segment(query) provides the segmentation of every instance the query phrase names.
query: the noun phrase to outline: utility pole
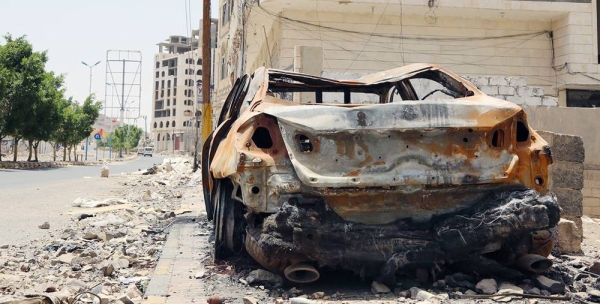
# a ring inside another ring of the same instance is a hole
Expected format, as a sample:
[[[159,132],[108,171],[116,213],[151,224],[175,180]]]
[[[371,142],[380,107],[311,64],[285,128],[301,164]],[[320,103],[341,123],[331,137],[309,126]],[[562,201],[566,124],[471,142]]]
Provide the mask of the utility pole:
[[[210,0],[203,0],[203,22],[202,45],[202,114],[202,134],[201,147],[203,146],[212,131],[212,109],[210,97],[211,81],[211,52],[212,46],[211,31]],[[197,171],[199,159],[198,156],[198,129],[196,132],[195,158],[194,167],[194,171]],[[198,117],[196,117],[196,121],[198,124]]]
[[[147,129],[147,115],[144,115],[140,117],[144,119],[144,145],[146,145],[146,142],[148,138]]]
[[[89,97],[91,97],[92,91],[92,69],[100,63],[100,61],[96,62],[95,64],[90,66],[86,62],[82,61],[81,62],[81,63],[89,68],[90,72],[89,91]],[[86,137],[85,154],[84,160],[87,161],[88,151],[89,141],[89,137],[90,136]],[[96,148],[97,150],[97,145]]]

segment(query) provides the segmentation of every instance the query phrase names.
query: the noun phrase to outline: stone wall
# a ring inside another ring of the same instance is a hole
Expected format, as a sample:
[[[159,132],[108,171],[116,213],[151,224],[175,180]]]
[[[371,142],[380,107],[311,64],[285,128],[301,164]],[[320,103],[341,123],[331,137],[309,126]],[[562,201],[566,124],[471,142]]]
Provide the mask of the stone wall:
[[[583,213],[591,217],[600,217],[600,166],[586,165],[584,173],[584,182],[583,180],[584,187],[582,191],[583,193]]]
[[[579,253],[581,250],[581,243],[583,239],[583,230],[581,218],[583,214],[583,196],[582,191],[584,184],[584,166],[585,152],[582,139],[578,136],[561,134],[543,131],[537,131],[550,145],[554,162],[550,167],[550,179],[549,184],[550,190],[556,194],[561,209],[561,220],[558,226],[558,236],[556,247],[561,253]]]
[[[519,105],[528,107],[535,106],[558,106],[558,101],[557,97],[545,96],[543,87],[531,86],[527,86],[527,81],[525,77],[484,76],[465,76],[463,77],[471,82],[484,93],[490,96],[515,103]]]

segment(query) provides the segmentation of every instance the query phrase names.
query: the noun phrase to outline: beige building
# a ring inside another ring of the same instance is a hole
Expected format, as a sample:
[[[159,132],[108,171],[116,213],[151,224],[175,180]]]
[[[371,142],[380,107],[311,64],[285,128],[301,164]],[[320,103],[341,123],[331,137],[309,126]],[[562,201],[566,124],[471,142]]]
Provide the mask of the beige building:
[[[154,143],[155,151],[193,151],[195,139],[194,125],[196,124],[195,117],[199,114],[201,98],[199,90],[202,79],[202,47],[199,42],[202,29],[192,31],[191,37],[183,36],[170,36],[166,41],[158,43],[159,51],[154,57],[152,108],[152,117],[150,121],[151,138]],[[213,32],[216,33],[217,20],[213,19]]]
[[[522,93],[537,97],[541,95],[558,97],[558,102],[561,106],[588,104],[587,99],[593,98],[589,90],[600,89],[600,80],[598,52],[597,8],[595,0],[555,0],[541,1],[503,0],[365,0],[348,1],[328,0],[285,1],[277,0],[245,1],[235,0],[220,0],[219,46],[217,53],[217,99],[222,101],[228,90],[232,80],[244,72],[250,73],[260,66],[289,70],[294,69],[295,48],[302,46],[322,48],[322,60],[303,60],[303,66],[296,66],[297,71],[311,69],[306,65],[321,67],[323,77],[347,78],[417,62],[440,64],[464,76],[501,76],[486,80],[481,84],[490,95],[511,95],[512,89],[503,88],[504,92],[498,92],[501,86],[510,84],[500,78],[523,76],[526,84],[542,90]],[[513,98],[516,102],[529,106],[542,105],[542,98]],[[556,100],[549,99],[545,105],[555,105]],[[600,105],[600,99],[590,103]]]
[[[350,79],[369,73],[418,62],[439,64],[469,79],[485,93],[523,105],[527,111],[535,128],[562,133],[582,136],[586,152],[584,164],[585,176],[580,178],[585,214],[600,216],[600,159],[596,154],[600,149],[596,131],[600,126],[596,107],[600,107],[600,70],[598,14],[600,7],[596,0],[356,0],[349,1],[327,0],[284,1],[280,0],[220,0],[218,44],[215,75],[216,91],[214,114],[218,114],[234,80],[244,73],[251,73],[260,66],[307,73],[341,79]]]

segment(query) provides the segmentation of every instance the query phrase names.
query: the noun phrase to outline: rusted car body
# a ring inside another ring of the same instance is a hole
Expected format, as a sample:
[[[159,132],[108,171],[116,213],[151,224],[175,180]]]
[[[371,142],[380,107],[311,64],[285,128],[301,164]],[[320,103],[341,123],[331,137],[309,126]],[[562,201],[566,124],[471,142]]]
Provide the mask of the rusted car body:
[[[549,146],[527,123],[526,114],[515,104],[487,96],[466,80],[440,67],[426,64],[414,64],[348,81],[341,81],[284,71],[260,68],[252,75],[239,78],[225,103],[216,129],[203,147],[202,164],[204,193],[208,215],[215,223],[215,256],[220,258],[246,250],[254,259],[272,271],[284,272],[287,278],[296,282],[309,282],[318,278],[318,267],[345,268],[364,276],[376,277],[390,282],[397,270],[418,265],[449,263],[483,255],[509,265],[532,252],[547,256],[552,245],[549,229],[555,226],[561,216],[555,198],[548,190],[548,169],[553,160]]]

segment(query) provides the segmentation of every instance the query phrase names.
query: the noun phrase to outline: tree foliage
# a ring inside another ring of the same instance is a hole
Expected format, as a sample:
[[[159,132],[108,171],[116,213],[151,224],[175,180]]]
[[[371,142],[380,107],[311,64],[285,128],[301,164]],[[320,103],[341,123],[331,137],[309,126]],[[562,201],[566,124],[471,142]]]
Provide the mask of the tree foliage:
[[[24,140],[28,142],[30,154],[28,160],[32,158],[31,152],[35,151],[35,161],[37,161],[37,146],[42,141],[53,142],[56,150],[56,143],[71,148],[87,137],[92,131],[92,126],[98,117],[101,105],[91,95],[80,105],[71,98],[65,98],[64,77],[45,70],[45,65],[48,60],[46,52],[35,52],[31,43],[27,41],[25,37],[14,38],[10,35],[4,36],[5,44],[0,44],[0,140],[10,135],[13,139],[14,149],[13,161],[17,161],[17,150],[19,141]]]
[[[137,146],[143,132],[138,126],[126,124],[123,126],[115,129],[112,134],[112,140],[113,148],[120,150],[128,151]]]

